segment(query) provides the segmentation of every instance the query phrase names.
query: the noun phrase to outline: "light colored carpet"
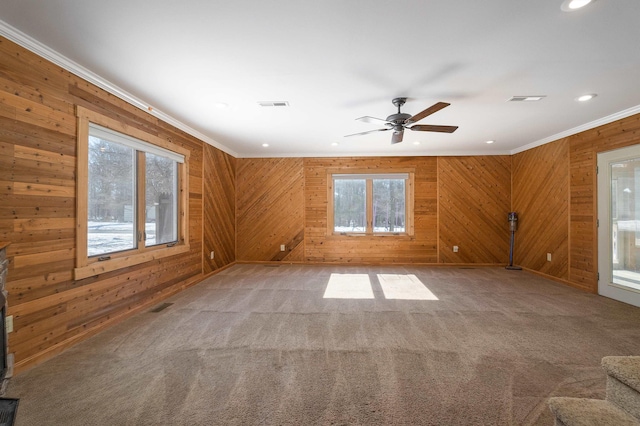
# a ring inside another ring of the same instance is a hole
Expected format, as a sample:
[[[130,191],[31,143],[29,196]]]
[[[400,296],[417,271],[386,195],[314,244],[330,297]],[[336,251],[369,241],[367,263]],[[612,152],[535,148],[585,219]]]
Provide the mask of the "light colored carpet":
[[[600,365],[604,355],[640,355],[640,309],[608,299],[585,293],[524,272],[492,268],[361,267],[237,265],[166,301],[175,303],[159,313],[144,312],[72,348],[44,364],[12,379],[6,396],[20,398],[17,425],[410,425],[553,425],[553,418],[546,402],[551,395],[604,399],[606,376]],[[377,274],[415,275],[439,300],[385,299]],[[331,274],[367,274],[371,283],[374,299],[323,299]]]
[[[640,426],[640,422],[628,413],[616,405],[605,400],[563,397],[552,397],[549,402],[550,409],[556,417],[555,426]]]

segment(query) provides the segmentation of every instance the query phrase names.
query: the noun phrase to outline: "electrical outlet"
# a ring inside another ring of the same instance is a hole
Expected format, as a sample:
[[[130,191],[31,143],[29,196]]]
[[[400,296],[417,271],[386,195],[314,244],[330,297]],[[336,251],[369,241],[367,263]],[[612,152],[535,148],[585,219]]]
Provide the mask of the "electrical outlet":
[[[552,260],[552,256],[551,253],[547,253],[547,261],[551,262],[550,261]]]
[[[283,252],[286,250],[286,246],[283,244],[281,245],[280,246],[280,251]]]
[[[7,316],[5,320],[6,330],[7,333],[9,333],[13,332],[13,316],[11,315],[12,316]]]
[[[459,247],[457,246],[453,246],[453,252],[456,253],[459,251]]]
[[[211,251],[210,254],[210,259],[213,260],[214,258],[214,251]]]

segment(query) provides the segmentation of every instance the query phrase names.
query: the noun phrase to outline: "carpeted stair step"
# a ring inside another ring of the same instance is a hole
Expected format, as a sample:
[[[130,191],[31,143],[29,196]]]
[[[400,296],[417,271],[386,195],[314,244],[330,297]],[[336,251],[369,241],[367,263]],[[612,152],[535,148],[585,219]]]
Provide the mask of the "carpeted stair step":
[[[603,400],[563,397],[554,397],[549,399],[549,406],[556,419],[555,426],[640,426],[640,421],[628,413],[609,401]]]
[[[640,356],[609,356],[602,359],[602,366],[607,374],[606,399],[622,408],[640,420]]]

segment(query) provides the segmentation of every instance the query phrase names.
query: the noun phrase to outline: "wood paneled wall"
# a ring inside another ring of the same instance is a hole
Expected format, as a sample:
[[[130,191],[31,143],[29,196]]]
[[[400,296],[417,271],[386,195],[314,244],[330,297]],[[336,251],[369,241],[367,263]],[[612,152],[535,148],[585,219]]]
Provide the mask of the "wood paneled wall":
[[[308,262],[389,264],[396,263],[410,264],[463,263],[506,264],[508,257],[508,230],[506,216],[511,204],[510,195],[511,160],[509,156],[492,157],[453,157],[449,158],[423,157],[266,159],[238,159],[237,195],[237,259],[243,261],[304,261]],[[328,170],[415,170],[414,207],[414,235],[410,237],[374,236],[335,236],[328,232]],[[293,241],[295,256],[279,257],[279,244]],[[438,238],[443,246],[459,245],[462,250],[457,254],[438,252]]]
[[[437,263],[437,157],[385,157],[383,158],[305,158],[304,163],[305,187],[305,259],[310,262],[369,263]],[[414,223],[415,236],[411,237],[371,236],[341,236],[327,235],[327,213],[328,202],[327,177],[328,169],[388,170],[415,168]]]
[[[596,226],[597,212],[597,196],[596,192],[597,182],[596,170],[597,160],[597,153],[620,148],[640,143],[640,113],[633,116],[569,137],[570,185],[570,252],[569,275],[571,282],[597,293],[597,230]]]
[[[516,155],[514,157],[513,189],[514,206],[521,216],[522,226],[517,234],[516,258],[525,267],[553,278],[558,278],[573,286],[597,293],[597,195],[596,191],[597,183],[596,167],[598,153],[640,143],[640,113],[569,137]],[[547,252],[552,252],[552,262],[546,262]],[[528,228],[529,224],[533,225],[533,229]]]
[[[237,164],[237,237],[236,256],[239,261],[302,261],[304,250],[304,228],[303,161],[299,158],[264,158],[262,159],[238,159]],[[281,244],[285,244],[285,251],[280,250]]]
[[[487,264],[508,263],[509,253],[509,231],[507,217],[511,203],[511,156],[475,156],[471,157],[438,157],[438,197],[439,241],[439,263],[472,263]],[[460,247],[457,253],[453,252],[453,246]]]
[[[220,223],[226,227],[219,238],[217,233],[208,233],[206,250],[215,249],[221,256],[214,262],[207,262],[207,272],[233,260],[234,240],[233,186],[234,174],[232,158],[207,146],[206,153],[210,166],[203,172],[203,143],[196,139],[5,39],[0,37],[0,197],[0,240],[10,242],[7,252],[10,263],[7,282],[9,314],[14,316],[14,332],[10,334],[9,349],[15,356],[15,367],[18,372],[45,359],[102,328],[199,280],[203,275],[203,224],[210,231]],[[189,180],[189,219],[190,252],[77,281],[72,279],[75,251],[76,120],[74,111],[77,104],[177,144],[190,151]],[[208,183],[207,193],[203,194],[203,176]],[[203,215],[203,203],[208,207],[207,214]]]
[[[204,216],[203,237],[204,273],[208,274],[235,261],[235,240],[236,228],[235,223],[236,219],[235,202],[236,194],[235,189],[236,159],[221,151],[205,143],[204,148]],[[210,253],[214,251],[214,259],[210,259]]]
[[[516,246],[513,263],[561,279],[568,279],[568,253],[569,235],[568,231],[569,209],[569,192],[568,141],[564,139],[559,141],[538,147],[513,156],[513,208],[519,215],[518,229],[516,233]],[[547,262],[547,253],[551,253],[552,260]]]

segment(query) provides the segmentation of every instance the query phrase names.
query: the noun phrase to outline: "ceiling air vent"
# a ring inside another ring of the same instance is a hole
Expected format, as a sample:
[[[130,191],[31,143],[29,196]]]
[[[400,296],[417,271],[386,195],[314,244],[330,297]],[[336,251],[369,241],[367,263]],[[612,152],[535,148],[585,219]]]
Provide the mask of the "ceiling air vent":
[[[257,103],[262,107],[288,107],[289,103],[286,101],[261,101]]]
[[[526,102],[539,101],[546,97],[546,95],[530,95],[528,96],[514,96],[512,97],[507,101],[512,102]]]

